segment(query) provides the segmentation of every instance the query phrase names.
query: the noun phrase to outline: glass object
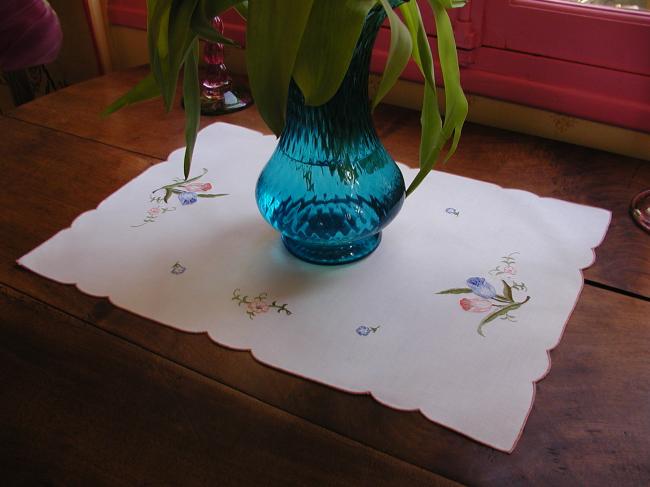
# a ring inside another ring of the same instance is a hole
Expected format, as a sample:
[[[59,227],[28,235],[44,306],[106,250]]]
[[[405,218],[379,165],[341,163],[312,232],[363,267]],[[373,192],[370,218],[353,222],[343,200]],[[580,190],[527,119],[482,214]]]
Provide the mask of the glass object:
[[[252,98],[247,90],[240,86],[235,86],[224,62],[224,46],[220,43],[205,42],[203,58],[205,65],[201,68],[200,75],[201,111],[202,115],[219,115],[234,112],[247,107],[252,104]],[[221,34],[225,33],[223,22],[218,16],[213,19],[212,24],[215,30]]]
[[[373,44],[379,28],[386,15],[383,9],[375,7],[368,14],[347,73],[336,95],[325,104],[317,107],[305,105],[303,95],[293,80],[290,85],[285,127],[275,151],[260,175],[256,189],[257,204],[262,215],[282,236],[284,244],[291,253],[304,260],[320,264],[341,264],[355,261],[371,253],[379,244],[382,230],[399,212],[405,197],[405,187],[401,172],[381,143],[372,124],[368,90],[369,63]]]
[[[650,188],[637,194],[632,200],[630,208],[630,212],[632,217],[637,224],[647,232],[650,233]]]

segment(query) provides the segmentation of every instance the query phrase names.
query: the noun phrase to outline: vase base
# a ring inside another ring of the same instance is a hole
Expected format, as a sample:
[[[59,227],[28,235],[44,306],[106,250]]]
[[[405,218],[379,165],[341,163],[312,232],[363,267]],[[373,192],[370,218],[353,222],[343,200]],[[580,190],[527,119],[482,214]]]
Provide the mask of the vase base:
[[[377,248],[381,240],[381,232],[369,237],[350,243],[342,245],[328,245],[310,244],[283,236],[282,239],[285,246],[290,253],[302,260],[321,265],[337,265],[350,263],[361,259],[367,256]]]

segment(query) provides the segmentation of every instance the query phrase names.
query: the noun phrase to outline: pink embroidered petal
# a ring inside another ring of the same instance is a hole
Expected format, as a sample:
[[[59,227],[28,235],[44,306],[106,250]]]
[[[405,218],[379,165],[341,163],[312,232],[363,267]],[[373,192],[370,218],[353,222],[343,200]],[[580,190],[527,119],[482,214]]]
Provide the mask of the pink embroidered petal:
[[[471,312],[480,313],[486,312],[490,310],[493,306],[491,302],[485,299],[479,298],[462,298],[459,303],[463,310]]]

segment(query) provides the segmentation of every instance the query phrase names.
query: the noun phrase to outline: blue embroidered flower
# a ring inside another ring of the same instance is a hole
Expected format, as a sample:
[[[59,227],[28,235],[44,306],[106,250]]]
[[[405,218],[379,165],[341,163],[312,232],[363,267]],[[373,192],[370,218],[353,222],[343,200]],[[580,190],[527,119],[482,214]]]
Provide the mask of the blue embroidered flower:
[[[376,333],[377,331],[380,327],[379,325],[375,327],[370,327],[363,325],[357,327],[355,331],[358,335],[363,336],[367,336],[371,333]]]
[[[182,192],[178,194],[178,198],[182,205],[184,206],[193,204],[197,202],[198,200],[197,193],[193,192],[189,192],[185,191],[187,192]]]
[[[494,287],[483,278],[481,277],[470,277],[466,282],[468,286],[473,292],[475,294],[483,298],[488,299],[493,298],[497,293]]]
[[[369,327],[362,325],[363,326],[359,326],[356,330],[356,333],[361,336],[365,336],[369,335],[371,331]]]

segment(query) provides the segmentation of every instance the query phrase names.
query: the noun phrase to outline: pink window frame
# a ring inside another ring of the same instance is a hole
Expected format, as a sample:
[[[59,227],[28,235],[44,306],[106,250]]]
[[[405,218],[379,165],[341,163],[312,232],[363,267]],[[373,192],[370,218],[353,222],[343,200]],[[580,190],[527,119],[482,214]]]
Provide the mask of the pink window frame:
[[[466,7],[451,12],[458,48],[462,84],[466,92],[650,133],[650,14],[629,13],[614,9],[589,7],[551,0],[470,0]],[[143,29],[146,25],[145,0],[108,0],[109,21],[113,24]],[[381,72],[387,56],[390,32],[384,25],[376,43],[371,68],[375,72]],[[229,12],[224,15],[226,34],[241,44],[245,43],[245,24],[235,12]],[[422,4],[426,29],[434,49],[436,41],[433,20],[425,0],[417,0]],[[422,76],[411,62],[401,78],[422,83]],[[442,79],[436,64],[437,80]]]

